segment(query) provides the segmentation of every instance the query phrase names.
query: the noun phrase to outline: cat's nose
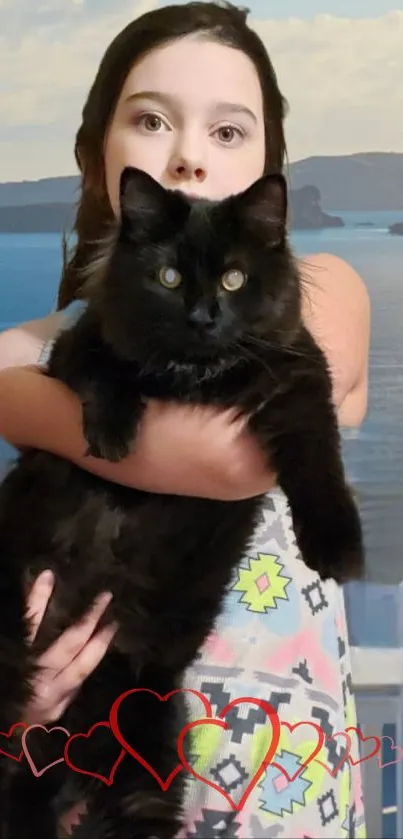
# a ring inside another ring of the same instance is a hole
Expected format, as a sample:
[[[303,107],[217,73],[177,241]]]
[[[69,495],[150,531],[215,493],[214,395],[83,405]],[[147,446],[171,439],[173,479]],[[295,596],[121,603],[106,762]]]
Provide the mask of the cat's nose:
[[[188,314],[188,321],[190,325],[204,331],[210,331],[214,328],[215,322],[214,313],[205,306],[203,305],[197,305]]]

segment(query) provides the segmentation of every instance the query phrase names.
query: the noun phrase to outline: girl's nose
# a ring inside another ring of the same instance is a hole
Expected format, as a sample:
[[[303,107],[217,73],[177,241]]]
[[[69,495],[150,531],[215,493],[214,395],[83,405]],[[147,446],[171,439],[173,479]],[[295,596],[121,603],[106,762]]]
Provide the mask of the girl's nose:
[[[176,146],[172,153],[168,166],[170,178],[175,182],[181,181],[188,182],[194,181],[201,183],[206,179],[207,171],[206,162],[203,158],[201,149],[197,148],[194,138],[184,137],[178,137]]]

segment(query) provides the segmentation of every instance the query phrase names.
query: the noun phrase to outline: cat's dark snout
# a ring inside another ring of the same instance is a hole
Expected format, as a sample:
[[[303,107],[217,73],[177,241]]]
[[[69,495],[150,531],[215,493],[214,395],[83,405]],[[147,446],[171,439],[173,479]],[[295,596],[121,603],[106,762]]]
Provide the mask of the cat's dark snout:
[[[216,328],[216,313],[214,309],[203,304],[199,304],[189,311],[187,316],[188,324],[200,334],[213,334]]]

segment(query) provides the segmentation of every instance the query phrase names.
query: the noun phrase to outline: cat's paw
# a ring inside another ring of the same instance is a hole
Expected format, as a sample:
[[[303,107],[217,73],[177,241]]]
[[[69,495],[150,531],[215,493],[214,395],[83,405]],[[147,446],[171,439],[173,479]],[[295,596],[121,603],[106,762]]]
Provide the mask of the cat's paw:
[[[146,406],[142,400],[133,398],[131,394],[125,396],[121,393],[117,400],[88,400],[83,403],[83,433],[88,445],[87,454],[113,462],[119,462],[129,454],[133,447],[135,437]]]
[[[131,447],[132,433],[132,429],[123,429],[117,411],[117,416],[107,421],[105,417],[100,421],[94,421],[94,419],[85,418],[83,425],[83,430],[84,436],[88,444],[86,454],[100,459],[104,459],[113,462],[119,462],[129,454]]]
[[[365,556],[361,523],[358,510],[352,498],[348,495],[340,501],[331,503],[322,510],[322,515],[312,516],[309,522],[305,521],[295,528],[298,546],[300,550],[302,558],[308,567],[317,572],[323,581],[333,577],[340,585],[350,580],[362,578],[365,570]]]

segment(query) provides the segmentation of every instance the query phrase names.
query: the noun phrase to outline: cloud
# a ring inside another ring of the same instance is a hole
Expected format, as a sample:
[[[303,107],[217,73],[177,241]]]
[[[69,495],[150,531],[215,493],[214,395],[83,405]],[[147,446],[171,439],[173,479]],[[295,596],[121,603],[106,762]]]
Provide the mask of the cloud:
[[[16,180],[75,172],[72,150],[74,135],[80,121],[81,109],[103,52],[115,34],[133,18],[156,5],[155,0],[46,0],[0,0],[0,180]],[[322,14],[313,19],[263,20],[251,21],[267,47],[276,69],[280,85],[290,104],[287,133],[291,160],[314,154],[333,154],[367,150],[403,150],[403,12],[394,11],[376,19],[348,19]]]
[[[323,14],[312,20],[260,21],[255,24],[273,60],[280,85],[290,104],[290,114],[287,123],[287,130],[291,160],[313,154],[341,154],[369,150],[403,151],[403,49],[403,11],[393,11],[377,19],[360,19],[338,18]]]
[[[104,0],[44,0],[35,5],[29,0],[3,0],[0,15],[0,181],[29,179],[75,172],[73,140],[80,121],[82,107],[102,56],[113,37],[132,19],[156,6],[156,0],[120,0],[119,4]]]

